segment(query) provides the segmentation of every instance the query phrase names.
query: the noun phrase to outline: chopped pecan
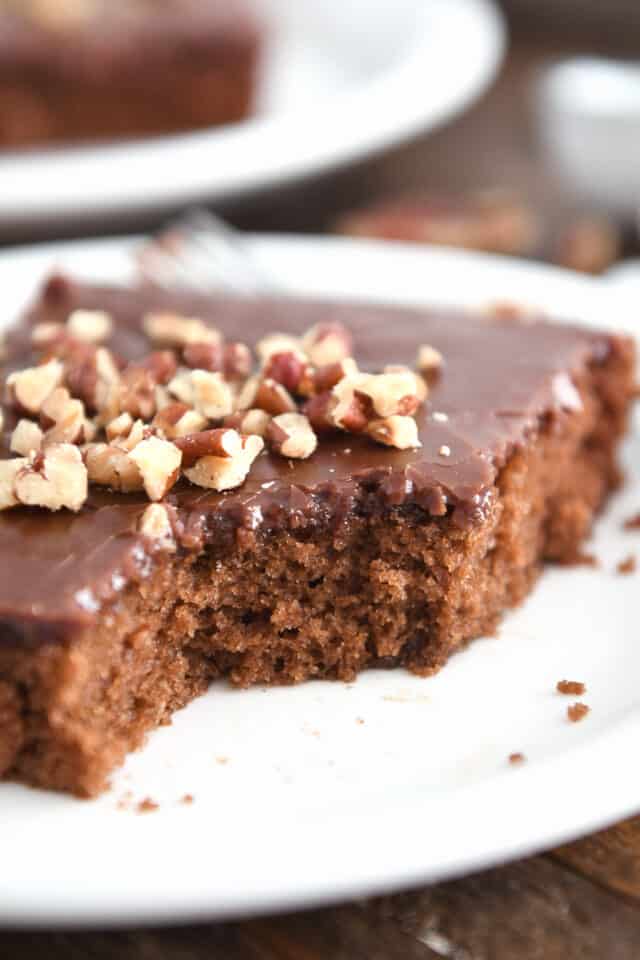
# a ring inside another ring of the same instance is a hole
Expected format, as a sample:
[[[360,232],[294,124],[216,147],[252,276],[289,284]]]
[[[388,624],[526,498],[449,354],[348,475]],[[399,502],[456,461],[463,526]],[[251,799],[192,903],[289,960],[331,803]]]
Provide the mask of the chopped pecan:
[[[191,343],[221,342],[221,335],[215,328],[207,326],[200,318],[186,317],[180,315],[168,313],[153,313],[147,315],[142,322],[146,334],[151,340],[172,346],[183,347]]]
[[[313,391],[319,394],[330,390],[346,377],[351,377],[357,375],[359,371],[355,360],[351,356],[344,359],[318,367],[313,374]]]
[[[111,316],[104,311],[92,310],[74,310],[67,320],[67,330],[71,336],[79,340],[90,343],[99,343],[107,339],[111,334],[113,326]]]
[[[426,344],[420,346],[417,353],[416,365],[418,370],[427,380],[438,374],[442,368],[443,364],[443,356],[437,349],[430,345]]]
[[[176,374],[178,367],[176,356],[172,350],[161,350],[152,352],[135,365],[149,371],[157,385],[166,385]]]
[[[198,461],[193,467],[185,469],[185,476],[193,483],[199,486],[220,491],[236,488],[244,482],[251,468],[252,464],[263,448],[264,442],[260,437],[253,435],[242,438],[243,449],[240,454],[232,457],[223,457],[207,456]]]
[[[286,351],[271,354],[265,364],[262,373],[264,379],[271,379],[281,385],[292,394],[300,394],[302,389],[312,387],[312,367],[303,355],[302,357],[298,352]]]
[[[223,353],[223,371],[226,379],[232,381],[239,381],[243,380],[249,376],[251,372],[253,364],[253,360],[251,352],[249,348],[246,344],[239,342],[231,342],[224,345]]]
[[[192,369],[201,369],[210,372],[220,372],[223,367],[223,350],[221,341],[215,341],[201,342],[196,342],[188,343],[183,350],[183,358],[185,365]]]
[[[130,434],[134,421],[132,417],[128,412],[124,412],[107,424],[105,428],[106,435],[108,440],[112,441],[120,437],[127,436]]]
[[[298,413],[285,413],[273,418],[267,429],[266,438],[271,449],[282,456],[297,459],[305,459],[312,455],[317,446],[317,438],[307,417]]]
[[[98,485],[107,486],[119,492],[131,492],[143,489],[143,479],[137,466],[131,459],[129,453],[112,444],[96,443],[90,443],[84,449],[84,458],[90,482]]]
[[[179,372],[168,385],[168,391],[185,404],[193,407],[201,414],[211,420],[221,419],[231,413],[233,409],[233,394],[229,385],[225,381],[221,373],[212,373],[202,370],[193,370],[188,372]]]
[[[18,475],[29,463],[28,459],[23,457],[19,457],[14,459],[4,460],[0,460],[0,510],[4,510],[18,505],[18,500],[15,494],[15,482]]]
[[[255,408],[244,411],[239,411],[229,416],[224,419],[224,426],[238,430],[242,434],[250,435],[252,434],[264,437],[267,427],[271,420],[271,416],[262,410]]]
[[[176,482],[179,476],[182,457],[182,452],[174,443],[151,436],[137,444],[129,454],[130,459],[136,464],[142,477],[145,490],[150,499],[154,501],[161,500]]]
[[[53,443],[42,452],[32,455],[16,476],[14,486],[15,497],[22,505],[39,506],[54,511],[64,508],[77,512],[86,501],[88,493],[88,476],[80,451],[76,446],[64,443]]]
[[[64,371],[63,365],[59,360],[53,359],[44,364],[10,374],[6,381],[9,400],[19,409],[31,414],[38,414],[45,400],[62,382]]]
[[[153,435],[153,428],[147,425],[142,420],[138,419],[133,422],[128,433],[122,433],[113,439],[112,445],[126,452],[132,451],[139,443]]]
[[[292,352],[298,355],[302,360],[307,359],[299,338],[293,336],[285,333],[275,332],[264,337],[256,344],[256,352],[262,364],[265,365],[273,354],[285,352]]]
[[[259,381],[256,392],[251,405],[268,413],[274,416],[284,413],[294,412],[298,409],[293,398],[286,388],[271,378],[266,378]]]
[[[26,419],[21,419],[17,424],[13,431],[11,436],[10,447],[11,451],[18,454],[23,457],[27,457],[32,453],[40,451],[44,436],[43,432],[37,423]]]
[[[63,324],[56,322],[42,322],[34,326],[31,331],[31,341],[34,347],[39,348],[43,348],[48,346],[52,343],[59,340],[65,336],[65,328]]]
[[[402,450],[417,448],[421,446],[418,436],[418,431],[416,422],[411,416],[393,415],[386,418],[372,421],[368,424],[367,432],[376,442]]]
[[[332,413],[334,406],[334,401],[330,391],[325,391],[309,399],[303,407],[303,412],[307,417],[313,428],[316,433],[324,433],[336,431],[337,427],[332,417]]]
[[[120,393],[118,404],[120,411],[129,413],[132,417],[147,420],[151,419],[156,411],[156,381],[150,370],[136,365],[132,365],[123,372],[120,382]]]
[[[166,504],[152,503],[145,510],[139,522],[139,532],[144,536],[154,541],[157,546],[164,550],[173,551],[176,546],[170,514]]]
[[[153,426],[159,430],[167,439],[174,439],[202,431],[207,423],[207,418],[184,403],[172,402],[159,411],[153,421]]]
[[[302,336],[301,346],[314,366],[322,366],[340,361],[352,355],[353,341],[351,334],[342,324],[335,322],[326,322],[316,324]]]
[[[200,459],[206,456],[227,457],[233,457],[242,453],[243,443],[240,433],[235,429],[225,427],[217,429],[203,431],[175,439],[174,443],[182,453],[182,467],[191,467]]]
[[[428,396],[429,391],[425,378],[405,365],[392,364],[394,365],[386,365],[383,369],[383,373],[388,374],[404,374],[410,376],[415,386],[415,392],[421,405]]]
[[[83,403],[79,400],[71,398],[68,390],[63,387],[59,387],[47,397],[41,408],[40,417],[41,424],[46,430],[46,443],[64,443],[79,444],[89,440],[94,431],[93,425],[87,420]]]

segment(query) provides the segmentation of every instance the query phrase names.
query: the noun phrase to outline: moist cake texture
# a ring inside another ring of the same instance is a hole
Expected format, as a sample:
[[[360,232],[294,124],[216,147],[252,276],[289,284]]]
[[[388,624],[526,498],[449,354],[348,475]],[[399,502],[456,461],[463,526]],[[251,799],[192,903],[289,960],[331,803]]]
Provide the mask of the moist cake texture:
[[[77,309],[107,311],[114,323],[108,347],[130,362],[150,351],[141,318],[158,309],[209,321],[229,337],[252,344],[275,330],[298,334],[319,322],[343,323],[354,335],[354,355],[363,369],[380,370],[387,364],[414,364],[417,345],[430,344],[444,359],[424,404],[414,413],[421,447],[403,450],[378,445],[362,435],[340,432],[319,436],[317,450],[307,459],[291,459],[267,450],[258,456],[242,486],[220,494],[180,480],[166,496],[176,548],[169,553],[138,530],[149,499],[92,487],[80,512],[20,507],[0,512],[0,773],[7,778],[90,796],[104,789],[111,769],[156,726],[222,676],[239,685],[301,682],[308,678],[352,679],[363,668],[404,666],[423,675],[439,669],[453,652],[496,627],[502,612],[524,600],[545,561],[571,562],[606,496],[619,480],[615,457],[633,393],[633,347],[626,338],[578,327],[440,311],[284,301],[223,300],[160,292],[93,287],[54,277],[25,321],[8,334],[3,378],[34,363],[33,325],[64,321]],[[3,458],[19,414],[5,404]]]
[[[0,0],[0,145],[19,147],[51,142],[152,135],[233,122],[246,116],[252,104],[262,31],[248,2],[215,0]]]

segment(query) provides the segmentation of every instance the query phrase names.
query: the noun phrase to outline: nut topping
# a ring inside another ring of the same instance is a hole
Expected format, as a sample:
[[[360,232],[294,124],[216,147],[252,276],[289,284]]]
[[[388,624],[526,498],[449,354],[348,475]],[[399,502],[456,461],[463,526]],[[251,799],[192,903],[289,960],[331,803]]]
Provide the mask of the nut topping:
[[[229,428],[220,428],[192,434],[175,440],[175,445],[182,453],[182,466],[191,467],[200,459],[208,455],[225,458],[239,456],[243,450],[243,438],[237,430]]]
[[[115,446],[102,443],[91,443],[84,448],[84,459],[90,482],[97,485],[107,486],[116,491],[125,493],[143,490],[143,481],[140,471],[127,452]]]
[[[11,374],[7,380],[7,399],[23,416],[12,431],[10,445],[17,458],[0,462],[0,509],[26,503],[55,510],[65,507],[76,511],[86,500],[88,482],[122,492],[145,491],[152,503],[139,522],[140,532],[168,549],[175,549],[172,509],[158,504],[182,475],[198,486],[223,492],[241,485],[266,442],[273,455],[304,460],[316,452],[319,436],[337,430],[367,436],[381,444],[403,450],[421,446],[414,414],[427,397],[429,376],[444,363],[439,352],[424,344],[418,354],[419,373],[403,365],[388,365],[379,373],[361,372],[352,354],[352,334],[337,321],[318,323],[301,337],[276,332],[261,339],[256,348],[260,363],[256,370],[249,346],[239,342],[225,342],[220,332],[207,326],[201,318],[158,312],[145,316],[142,328],[158,348],[128,365],[101,344],[112,334],[112,317],[101,310],[73,310],[65,324],[50,321],[31,328],[32,348],[45,358],[42,364]],[[63,308],[56,295],[52,307]]]
[[[76,446],[66,443],[56,443],[47,447],[44,452],[32,455],[16,475],[14,483],[14,494],[17,501],[24,505],[44,507],[52,511],[64,508],[77,512],[86,501],[88,493],[88,476],[80,451]]]
[[[76,310],[68,318],[66,327],[69,334],[76,339],[90,343],[99,343],[105,340],[112,334],[112,319],[108,313],[101,311]]]
[[[152,503],[145,510],[140,520],[139,527],[140,533],[155,542],[156,546],[169,551],[175,550],[175,541],[170,517],[166,504]]]
[[[352,355],[353,341],[350,332],[340,323],[329,322],[316,324],[303,337],[301,343],[302,348],[307,355],[311,363],[318,367],[342,361]]]
[[[26,457],[35,452],[39,452],[41,448],[44,436],[43,432],[39,426],[35,422],[25,419],[21,419],[16,426],[11,436],[10,447],[11,451],[20,455]]]
[[[4,510],[18,505],[19,502],[15,493],[15,482],[17,477],[21,470],[28,466],[29,460],[23,457],[6,460],[0,460],[0,510]]]
[[[64,374],[64,368],[62,362],[53,359],[41,365],[10,374],[6,381],[10,399],[21,409],[32,414],[38,414],[45,400],[54,389],[60,385]]]
[[[297,413],[286,413],[275,417],[267,427],[266,438],[272,450],[282,456],[297,459],[306,459],[313,454],[317,446],[317,438],[307,417]]]
[[[268,426],[272,419],[270,415],[262,410],[256,408],[232,414],[224,419],[224,426],[238,430],[242,434],[250,435],[251,434],[264,437]]]
[[[302,348],[300,340],[292,335],[277,332],[266,336],[259,341],[256,346],[256,352],[263,365],[267,364],[271,356],[278,353],[293,353],[299,356],[302,361],[307,359],[305,352]]]
[[[418,438],[418,433],[416,421],[412,417],[399,415],[393,415],[386,418],[372,421],[368,424],[367,432],[376,442],[402,450],[419,448],[421,444]]]
[[[145,491],[152,501],[161,500],[177,481],[183,453],[172,442],[151,436],[135,446],[128,456],[136,464],[142,477]]]
[[[443,358],[441,352],[430,345],[421,345],[418,350],[416,365],[419,372],[424,376],[428,378],[439,372],[443,365]]]
[[[194,343],[220,343],[221,335],[216,329],[209,327],[199,318],[191,318],[169,313],[154,313],[146,316],[143,322],[144,331],[150,340],[171,346],[182,347]]]
[[[248,436],[242,438],[243,448],[240,454],[232,457],[225,457],[207,456],[201,459],[192,467],[185,470],[186,477],[193,483],[199,486],[215,490],[220,492],[238,487],[244,482],[250,470],[252,463],[263,449],[264,441],[259,436]]]

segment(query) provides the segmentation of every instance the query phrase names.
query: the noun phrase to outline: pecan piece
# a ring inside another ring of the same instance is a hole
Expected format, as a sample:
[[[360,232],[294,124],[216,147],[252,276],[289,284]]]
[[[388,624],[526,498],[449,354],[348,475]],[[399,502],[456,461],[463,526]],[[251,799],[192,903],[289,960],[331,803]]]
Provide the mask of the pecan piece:
[[[238,430],[241,434],[250,435],[252,434],[264,437],[267,427],[271,420],[271,416],[263,410],[255,408],[244,411],[239,411],[225,418],[223,422],[225,426]]]
[[[411,416],[393,415],[386,418],[372,421],[368,424],[367,432],[376,442],[402,450],[419,448],[421,444],[418,437],[418,431],[416,422]]]
[[[23,505],[44,507],[54,512],[64,507],[77,513],[86,501],[88,493],[88,480],[87,471],[78,448],[70,444],[62,443],[53,443],[43,451],[31,457],[18,473],[15,479],[14,488],[15,498]]]
[[[162,499],[175,484],[179,476],[182,457],[182,452],[176,445],[169,441],[151,436],[137,444],[129,454],[130,459],[136,464],[142,477],[145,491],[150,499],[156,501]]]
[[[315,325],[303,335],[301,343],[302,348],[315,366],[322,366],[340,361],[352,355],[353,341],[351,334],[342,324],[335,322],[323,322]]]
[[[107,339],[111,334],[113,326],[111,316],[103,311],[78,309],[72,312],[67,321],[66,327],[69,334],[80,341],[97,344]]]
[[[166,504],[152,503],[145,510],[139,522],[139,532],[154,542],[155,546],[168,551],[173,551],[176,547],[170,515]]]
[[[207,419],[201,414],[184,403],[172,402],[156,413],[152,426],[160,431],[167,439],[174,439],[202,431],[207,423]]]
[[[299,338],[293,336],[285,333],[275,332],[264,337],[256,344],[256,352],[262,364],[265,365],[273,354],[285,352],[292,352],[297,355],[303,360],[307,359]]]
[[[306,459],[311,456],[317,447],[317,438],[307,417],[298,413],[286,413],[273,418],[267,429],[266,438],[272,450],[284,457],[299,459]]]
[[[428,380],[433,378],[441,371],[443,364],[443,356],[437,349],[430,345],[424,344],[419,347],[417,354],[416,365],[418,370],[423,377]]]
[[[175,439],[174,442],[177,448],[182,451],[182,467],[191,467],[200,459],[208,455],[226,458],[237,456],[243,452],[243,442],[240,433],[235,429],[225,427],[217,429],[203,431]]]
[[[43,432],[37,423],[22,418],[17,424],[12,433],[10,443],[10,450],[18,454],[23,457],[27,457],[31,454],[40,451],[44,436]]]
[[[262,378],[274,380],[292,394],[301,394],[306,389],[308,393],[312,385],[312,369],[305,357],[296,352],[286,351],[271,354],[264,366]]]
[[[256,392],[251,405],[264,411],[273,416],[290,412],[295,412],[297,408],[295,401],[287,389],[279,383],[270,378],[260,380],[258,384]]]
[[[137,491],[143,489],[142,477],[137,466],[131,459],[128,452],[112,444],[96,443],[90,443],[84,449],[84,459],[90,482],[97,485],[106,486],[123,493]]]
[[[187,343],[183,351],[183,358],[185,365],[192,369],[199,369],[211,372],[221,372],[223,365],[223,353],[221,341],[200,342],[202,341]]]
[[[31,414],[38,414],[45,400],[62,382],[64,371],[63,363],[56,359],[51,359],[47,363],[10,374],[6,381],[9,400],[19,409]]]
[[[46,430],[46,443],[66,443],[77,444],[87,441],[93,432],[93,425],[86,420],[84,405],[80,400],[72,399],[67,389],[63,387],[58,387],[47,398],[41,407],[40,418],[41,424]]]
[[[22,457],[6,460],[0,460],[0,510],[4,510],[18,505],[18,500],[15,494],[15,481],[20,471],[29,465],[29,459]]]
[[[260,437],[253,435],[242,438],[243,449],[240,454],[232,457],[223,457],[207,456],[201,459],[192,467],[185,470],[185,476],[193,483],[199,486],[220,491],[236,488],[244,482],[251,468],[252,464],[263,448],[264,442]]]
[[[143,327],[146,334],[151,340],[172,346],[183,347],[191,343],[205,343],[210,342],[217,343],[221,341],[221,335],[215,328],[209,327],[199,318],[187,317],[169,313],[153,313],[147,315],[143,321]]]

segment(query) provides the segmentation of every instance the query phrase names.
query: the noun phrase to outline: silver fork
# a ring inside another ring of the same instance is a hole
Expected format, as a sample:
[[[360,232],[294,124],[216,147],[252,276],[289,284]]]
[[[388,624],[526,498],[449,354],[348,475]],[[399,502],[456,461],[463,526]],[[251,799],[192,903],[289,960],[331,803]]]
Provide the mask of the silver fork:
[[[144,280],[166,289],[182,288],[203,293],[221,292],[235,296],[248,297],[277,293],[271,278],[267,278],[257,265],[242,235],[218,216],[206,210],[196,209],[174,221],[144,244],[136,253],[139,270]]]

